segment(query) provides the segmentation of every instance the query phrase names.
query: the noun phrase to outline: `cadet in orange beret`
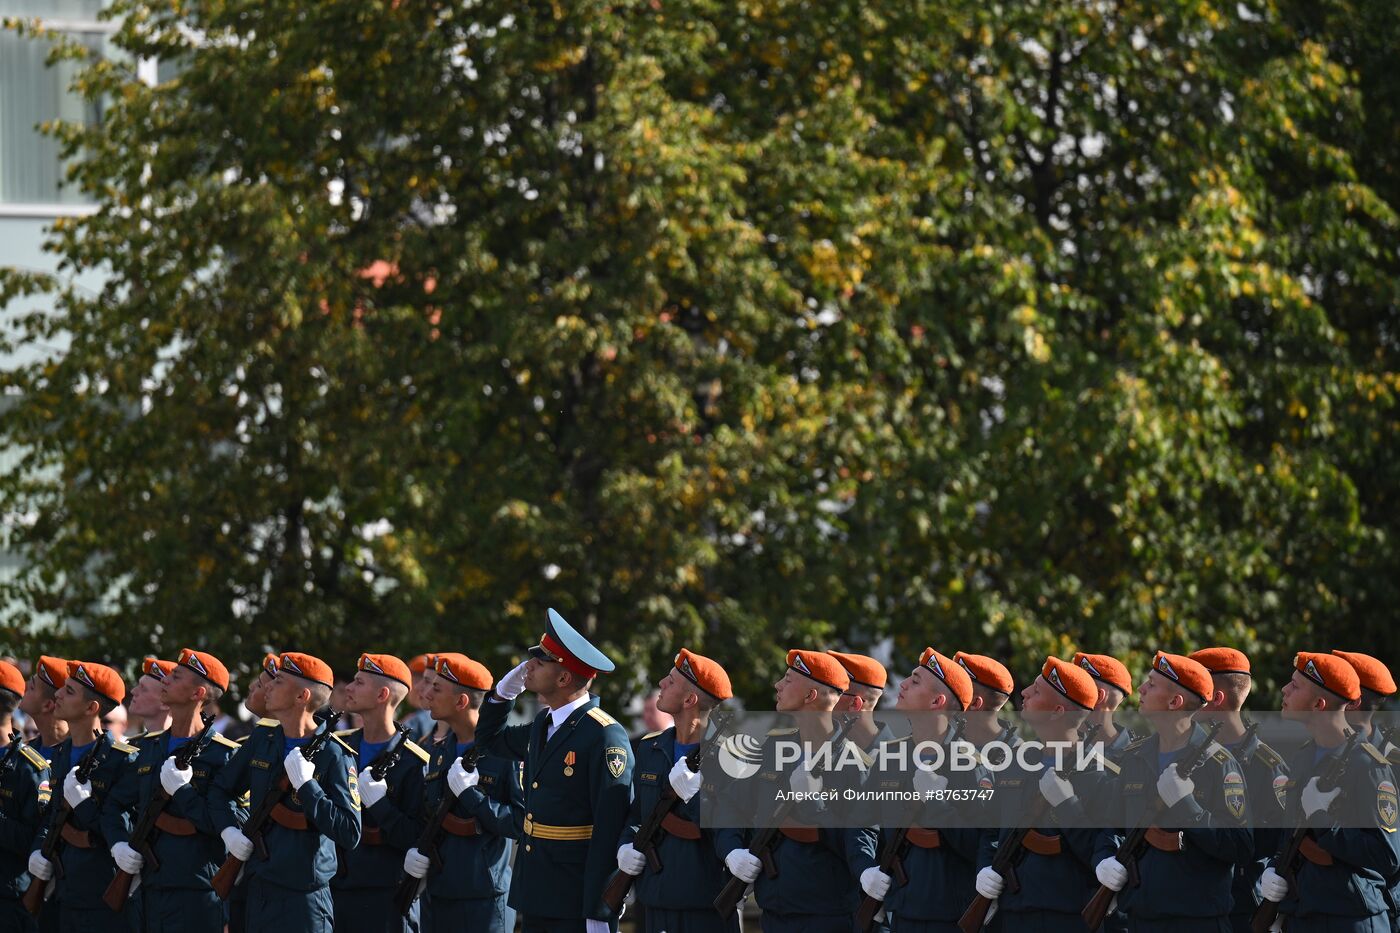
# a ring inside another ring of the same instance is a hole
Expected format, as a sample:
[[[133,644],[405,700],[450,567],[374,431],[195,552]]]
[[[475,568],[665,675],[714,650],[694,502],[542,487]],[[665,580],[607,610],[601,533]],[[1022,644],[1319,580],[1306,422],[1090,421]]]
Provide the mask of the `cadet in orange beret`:
[[[139,746],[146,733],[163,731],[169,728],[171,719],[170,712],[161,702],[160,693],[166,678],[175,666],[173,662],[160,659],[153,656],[146,656],[142,661],[141,674],[133,685],[125,704],[128,715],[125,741],[133,745]]]
[[[33,674],[28,678],[19,708],[33,722],[38,733],[38,739],[35,746],[43,758],[52,761],[54,749],[67,737],[67,724],[55,716],[57,691],[63,687],[67,674],[67,664],[65,660],[48,656],[40,656],[35,664]]]
[[[1140,884],[1127,888],[1128,869],[1116,856],[1119,832],[1102,831],[1095,860],[1097,880],[1117,894],[1131,929],[1216,930],[1225,924],[1232,905],[1233,865],[1254,858],[1243,772],[1229,751],[1217,743],[1206,744],[1207,733],[1191,718],[1203,709],[1214,691],[1210,671],[1189,657],[1157,651],[1151,669],[1138,688],[1141,711],[1157,731],[1130,746],[1120,764],[1121,808],[1113,822],[1120,827],[1138,826],[1159,799],[1166,808],[1159,821],[1162,827],[1188,827],[1189,846],[1182,837],[1157,837],[1161,845],[1147,847],[1137,861]],[[1188,776],[1182,775],[1176,763],[1195,754],[1199,748],[1207,751],[1201,766]]]
[[[430,685],[427,680],[431,670],[430,655],[420,654],[413,657],[408,663],[411,676],[411,684],[406,699],[412,711],[402,719],[402,724],[410,726],[412,739],[424,747],[431,743],[432,735],[435,725],[427,708]]]
[[[243,885],[248,886],[245,924],[249,930],[294,930],[303,933],[330,933],[334,914],[329,884],[339,865],[338,852],[355,848],[361,836],[361,811],[354,751],[332,734],[310,761],[302,750],[322,728],[314,716],[328,701],[335,681],[331,667],[317,657],[299,652],[284,652],[278,657],[277,672],[264,694],[269,719],[260,720],[250,736],[211,783],[207,793],[210,822],[219,832],[228,854],[245,863]],[[248,807],[256,811],[265,796],[279,792],[284,774],[291,793],[280,802],[281,819],[275,818],[262,830],[269,858],[253,858],[254,844],[242,831],[242,796],[249,794]]]
[[[416,902],[404,916],[395,909],[393,894],[406,852],[416,844],[424,787],[424,770],[430,756],[411,737],[411,730],[400,738],[393,714],[411,691],[413,676],[410,666],[394,655],[365,652],[358,658],[355,675],[342,689],[343,712],[360,715],[362,726],[335,733],[355,752],[362,808],[362,832],[359,846],[343,855],[345,864],[330,884],[338,931],[364,931],[368,933],[412,933],[419,928],[419,911]]]
[[[141,904],[142,930],[184,933],[220,933],[224,920],[223,906],[208,882],[223,860],[224,846],[208,817],[206,793],[209,783],[238,749],[238,745],[214,731],[203,738],[201,747],[187,767],[177,767],[176,753],[203,734],[203,715],[218,715],[218,701],[229,685],[228,671],[218,659],[206,652],[185,648],[173,663],[147,658],[142,664],[150,708],[162,710],[171,723],[167,729],[147,733],[139,744],[134,764],[126,769],[103,803],[101,821],[103,833],[118,870],[141,881],[130,893]],[[133,846],[130,831],[161,792],[170,798],[161,811],[159,831]]]
[[[888,728],[875,720],[874,713],[883,695],[887,682],[887,673],[883,665],[874,659],[864,655],[829,650],[825,652],[838,660],[849,676],[849,684],[838,703],[835,711],[845,717],[847,737],[866,752],[881,742],[893,737]]]
[[[1014,679],[1004,664],[991,657],[958,651],[953,658],[969,675],[973,688],[973,699],[968,708],[966,738],[980,749],[994,741],[1004,742],[1014,747],[1020,740],[1015,736],[1016,726],[995,716],[1008,702],[1015,690]]]
[[[49,765],[46,760],[16,736],[12,744],[13,714],[26,690],[25,679],[17,667],[7,661],[0,661],[0,929],[11,931],[35,931],[34,922],[17,897],[28,885],[25,869],[32,841],[40,833],[42,808],[48,804]]]
[[[30,875],[47,882],[60,874],[53,897],[59,900],[61,929],[106,929],[114,917],[101,898],[115,868],[100,827],[101,805],[137,749],[101,731],[101,719],[122,703],[126,695],[126,687],[117,671],[95,662],[69,660],[63,686],[57,693],[55,716],[68,724],[69,736],[55,750],[51,765],[52,786],[71,810],[67,825],[78,833],[66,835],[55,865],[36,849],[29,858]],[[79,781],[75,766],[95,744],[94,735],[110,748],[86,781]]]
[[[1284,822],[1284,803],[1288,780],[1286,764],[1275,750],[1258,738],[1256,725],[1245,723],[1242,710],[1252,687],[1251,663],[1244,653],[1232,647],[1210,647],[1191,653],[1190,658],[1202,664],[1211,674],[1214,692],[1200,719],[1206,722],[1220,721],[1222,726],[1217,738],[1234,756],[1243,769],[1249,809],[1254,822],[1255,859],[1237,867],[1234,889],[1234,903],[1230,917],[1233,930],[1249,931],[1259,898],[1255,890],[1266,858],[1277,849],[1280,828]]]
[[[1332,653],[1349,662],[1357,673],[1360,685],[1360,697],[1350,706],[1347,719],[1351,726],[1385,754],[1392,755],[1397,743],[1390,741],[1374,723],[1374,713],[1381,708],[1386,701],[1395,695],[1397,686],[1388,667],[1378,659],[1367,654],[1333,649]]]
[[[1400,835],[1397,831],[1396,777],[1378,749],[1363,740],[1353,745],[1338,787],[1323,790],[1319,778],[1345,749],[1350,730],[1345,711],[1361,697],[1361,683],[1353,663],[1338,654],[1298,652],[1291,677],[1283,686],[1283,718],[1300,721],[1312,738],[1289,761],[1290,782],[1286,803],[1290,824],[1314,826],[1291,881],[1272,860],[1259,879],[1260,894],[1269,901],[1277,902],[1284,927],[1291,931],[1387,931],[1390,927],[1389,879],[1400,871]],[[1347,820],[1333,815],[1346,812]]]
[[[673,717],[674,726],[644,735],[637,743],[637,760],[634,767],[632,805],[617,854],[618,870],[635,877],[636,903],[644,908],[642,928],[651,933],[666,931],[738,931],[739,915],[719,917],[712,904],[726,880],[724,864],[716,852],[715,832],[699,825],[700,807],[696,797],[704,780],[702,744],[714,709],[733,696],[729,675],[718,662],[682,647],[667,673],[658,683],[657,709]],[[636,847],[638,829],[655,810],[668,785],[678,797],[660,833],[645,853]],[[692,770],[688,756],[696,756],[696,770]]]
[[[1125,665],[1116,658],[1108,655],[1076,652],[1071,662],[1089,673],[1099,691],[1094,710],[1088,721],[1090,725],[1097,724],[1096,740],[1105,744],[1105,756],[1117,764],[1130,743],[1138,737],[1129,730],[1118,725],[1114,715],[1126,698],[1133,693],[1132,678]],[[1105,922],[1105,930],[1109,933],[1119,933],[1127,927],[1120,915],[1111,914]]]

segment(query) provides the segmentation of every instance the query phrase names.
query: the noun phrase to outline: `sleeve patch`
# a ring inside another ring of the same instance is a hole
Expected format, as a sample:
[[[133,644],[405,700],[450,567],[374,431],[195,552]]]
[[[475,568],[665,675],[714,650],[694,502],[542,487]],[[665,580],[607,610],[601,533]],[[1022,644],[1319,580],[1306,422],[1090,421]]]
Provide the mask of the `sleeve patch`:
[[[614,778],[620,778],[626,769],[628,757],[627,749],[619,746],[610,746],[605,749],[605,760],[609,771]]]

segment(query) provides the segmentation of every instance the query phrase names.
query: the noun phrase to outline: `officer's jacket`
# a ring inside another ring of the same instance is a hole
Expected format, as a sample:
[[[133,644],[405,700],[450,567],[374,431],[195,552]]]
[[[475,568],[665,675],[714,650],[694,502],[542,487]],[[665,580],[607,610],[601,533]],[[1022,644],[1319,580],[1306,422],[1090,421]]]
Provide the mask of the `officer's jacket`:
[[[74,809],[69,819],[69,825],[88,844],[87,848],[67,842],[59,846],[58,855],[63,871],[54,895],[60,904],[71,908],[106,909],[101,899],[116,872],[109,851],[111,844],[106,841],[100,826],[101,807],[108,793],[117,783],[136,752],[135,748],[123,742],[114,741],[103,762],[90,776],[91,796]],[[68,772],[81,760],[82,754],[73,756],[71,736],[55,747],[51,767],[52,806],[63,806],[63,785]],[[36,839],[35,848],[40,845],[46,829],[45,823]]]
[[[307,829],[290,829],[270,819],[262,830],[269,856],[263,861],[255,854],[245,869],[249,877],[258,877],[283,888],[307,891],[326,885],[337,870],[337,849],[354,849],[361,836],[361,815],[354,750],[333,735],[316,757],[313,777],[299,791],[287,793],[283,804],[294,814],[305,814]],[[287,754],[282,726],[275,720],[263,718],[210,784],[206,797],[210,823],[219,830],[241,825],[240,798],[249,793],[248,809],[256,811],[265,795],[276,792],[285,776],[283,762]]]
[[[192,835],[156,831],[149,837],[159,866],[148,863],[143,869],[142,883],[163,887],[207,889],[225,854],[217,829],[211,821],[204,798],[211,780],[228,761],[239,746],[215,732],[210,742],[191,764],[193,779],[166,804],[164,814],[168,817],[189,824],[179,828],[196,830]],[[101,816],[101,826],[109,848],[119,842],[127,842],[150,801],[161,789],[159,773],[166,759],[175,753],[168,731],[163,730],[141,736],[136,756],[104,800]]]
[[[459,899],[496,897],[509,891],[511,885],[510,840],[519,837],[519,820],[524,812],[519,763],[496,755],[482,755],[477,759],[478,783],[459,796],[450,812],[457,819],[475,821],[475,834],[465,835],[443,833],[439,848],[444,870],[429,877],[427,890],[431,898]],[[456,735],[450,731],[430,749],[422,813],[424,821],[432,817],[445,794],[450,794],[446,775],[458,758]]]
[[[850,860],[855,876],[878,862],[879,855],[891,844],[898,827],[913,826],[901,863],[909,882],[901,886],[895,878],[884,902],[887,915],[925,921],[956,922],[975,894],[976,863],[983,833],[974,814],[986,807],[988,797],[995,794],[993,778],[978,757],[972,768],[953,768],[952,756],[946,756],[937,772],[948,779],[945,798],[926,800],[881,818],[877,854],[870,858],[859,852]],[[881,792],[909,792],[919,788],[915,780],[918,741],[908,736],[891,741],[881,751],[882,766],[873,771],[866,787]]]
[[[1260,900],[1255,888],[1268,859],[1277,849],[1285,814],[1284,805],[1288,781],[1287,767],[1280,755],[1255,735],[1250,735],[1246,742],[1227,746],[1243,769],[1247,792],[1249,813],[1253,824],[1254,855],[1251,861],[1240,861],[1235,864],[1235,878],[1232,891],[1234,902],[1232,913],[1236,915],[1252,914]]]
[[[825,802],[806,801],[796,804],[785,823],[796,834],[815,836],[814,841],[802,841],[785,834],[779,836],[771,854],[776,876],[761,872],[754,887],[757,904],[764,910],[780,914],[851,915],[859,902],[858,871],[874,863],[877,855],[877,832],[872,828],[832,828],[824,817]],[[802,741],[796,728],[773,729],[761,752],[761,764],[754,778],[735,782],[724,792],[731,797],[735,813],[772,813],[777,794],[789,791],[791,769],[777,766],[779,741]],[[866,775],[860,769],[840,766],[840,762],[852,760],[852,754],[868,763],[872,758],[847,739],[842,749],[831,755],[832,768],[821,776],[824,791],[859,786]],[[747,848],[757,833],[753,828],[723,828],[715,831],[715,852],[721,859],[734,849]],[[706,787],[707,794],[714,795],[713,787]]]
[[[514,727],[504,724],[514,703],[493,698],[482,705],[475,739],[486,751],[524,762],[523,789],[522,849],[517,855],[509,904],[525,915],[554,918],[611,920],[611,913],[601,900],[602,891],[616,864],[616,851],[629,808],[632,759],[627,733],[613,718],[599,708],[596,696],[572,712],[548,741],[549,710],[542,710],[531,723]]]
[[[655,850],[662,868],[657,872],[650,863],[633,885],[639,904],[675,910],[711,910],[713,902],[727,878],[722,860],[715,850],[714,831],[700,828],[700,793],[687,802],[677,799],[671,811],[675,819],[687,822],[699,838],[683,838],[663,829],[655,839]],[[649,818],[669,783],[669,774],[675,762],[675,727],[644,735],[637,743],[637,758],[633,772],[633,798],[627,826],[619,843],[633,843],[641,824]]]
[[[338,888],[393,888],[399,880],[405,852],[416,844],[420,811],[423,804],[424,769],[428,759],[428,753],[410,739],[403,744],[398,760],[385,776],[388,789],[385,797],[361,812],[362,830],[359,845],[351,850],[338,852],[338,870],[331,886]],[[336,732],[337,737],[351,749],[360,779],[367,779],[370,761],[359,760],[364,730],[358,728]]]
[[[1039,787],[1043,770],[1023,768],[1017,760],[996,775],[996,810],[1015,820],[1014,826],[1026,826],[1032,809],[1042,809],[1042,817],[1034,823],[1036,836],[1029,847],[1023,846],[1012,868],[1020,887],[1013,891],[1010,883],[998,902],[1002,910],[1028,912],[1047,911],[1078,914],[1097,890],[1094,856],[1100,830],[1088,827],[1093,809],[1116,793],[1117,766],[1105,758],[1105,770],[1066,771],[1063,775],[1073,787],[1076,795],[1053,809],[1048,806]],[[1015,830],[1004,828],[983,831],[977,864],[978,869],[989,866]]]
[[[1158,829],[1181,832],[1179,851],[1168,852],[1148,845],[1137,862],[1141,883],[1124,889],[1119,895],[1119,905],[1128,915],[1140,919],[1225,916],[1231,911],[1234,863],[1253,859],[1254,843],[1248,824],[1247,793],[1242,769],[1227,749],[1215,742],[1204,762],[1191,777],[1196,790],[1154,821]],[[1159,802],[1156,786],[1161,770],[1158,764],[1159,736],[1155,733],[1130,745],[1120,763],[1120,827],[1133,828],[1145,820]],[[1101,832],[1094,862],[1115,855],[1123,832]],[[1194,724],[1188,743],[1173,760],[1191,755],[1207,737],[1200,724]]]
[[[40,828],[42,811],[50,804],[49,763],[33,748],[20,742],[9,767],[0,772],[0,899],[16,900],[28,886],[30,878],[27,872],[27,861]],[[0,750],[0,761],[13,749],[7,746]]]
[[[1343,776],[1341,798],[1333,803],[1333,812],[1344,810],[1351,817],[1366,811],[1373,821],[1370,826],[1347,828],[1339,826],[1311,829],[1309,835],[1332,860],[1332,865],[1322,865],[1306,858],[1300,859],[1295,882],[1280,905],[1280,913],[1303,918],[1315,916],[1365,917],[1388,913],[1388,879],[1400,871],[1400,841],[1397,837],[1397,805],[1395,777],[1384,756],[1371,743],[1361,742],[1354,749]],[[1309,740],[1290,761],[1287,806],[1290,823],[1302,823],[1301,793],[1312,777],[1319,775],[1331,760],[1330,756],[1315,763],[1316,745]]]

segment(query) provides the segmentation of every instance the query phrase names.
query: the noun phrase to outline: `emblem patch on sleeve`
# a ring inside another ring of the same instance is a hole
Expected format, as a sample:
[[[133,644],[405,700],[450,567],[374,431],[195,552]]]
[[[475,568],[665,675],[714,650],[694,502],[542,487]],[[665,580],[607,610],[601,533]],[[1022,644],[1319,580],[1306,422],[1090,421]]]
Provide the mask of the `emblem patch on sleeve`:
[[[358,789],[357,771],[353,763],[347,762],[347,774],[349,790],[353,806],[357,809],[361,809],[361,801]]]
[[[1224,776],[1224,801],[1228,810],[1236,820],[1243,820],[1246,799],[1244,778],[1240,772],[1232,770]]]
[[[1383,781],[1377,785],[1377,811],[1384,829],[1393,831],[1396,827],[1397,817],[1400,813],[1400,807],[1397,803],[1397,792],[1396,785],[1389,781]]]
[[[1287,774],[1280,774],[1274,778],[1272,784],[1275,797],[1280,807],[1286,809],[1287,804],[1286,802],[1287,792],[1291,782]]]
[[[622,747],[608,747],[605,751],[605,758],[609,771],[615,779],[621,777],[627,765],[627,750]]]

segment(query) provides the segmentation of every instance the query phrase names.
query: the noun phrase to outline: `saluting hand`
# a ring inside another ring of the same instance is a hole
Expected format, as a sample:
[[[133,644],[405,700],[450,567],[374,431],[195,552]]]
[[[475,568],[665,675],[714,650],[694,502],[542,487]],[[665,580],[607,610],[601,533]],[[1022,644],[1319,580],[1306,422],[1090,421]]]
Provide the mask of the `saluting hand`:
[[[513,700],[523,692],[525,684],[525,668],[528,663],[528,660],[518,665],[496,682],[494,689],[495,694],[504,700]]]

